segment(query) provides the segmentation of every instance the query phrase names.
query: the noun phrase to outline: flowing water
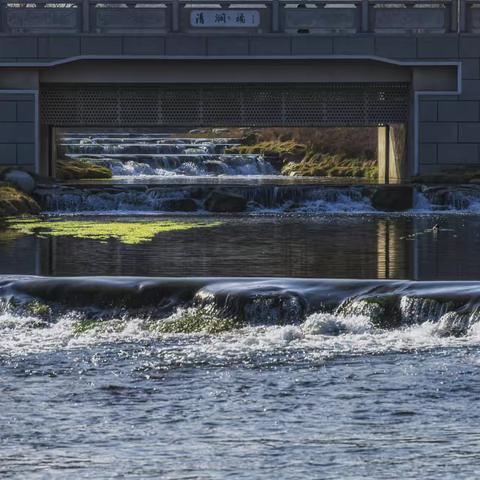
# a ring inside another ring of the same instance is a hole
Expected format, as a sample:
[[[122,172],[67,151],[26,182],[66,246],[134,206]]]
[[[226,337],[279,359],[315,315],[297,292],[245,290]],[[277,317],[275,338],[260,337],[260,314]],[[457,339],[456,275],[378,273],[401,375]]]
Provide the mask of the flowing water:
[[[260,155],[248,155],[230,154],[225,151],[230,147],[239,145],[240,139],[224,138],[182,138],[177,136],[157,134],[145,134],[141,136],[133,134],[115,134],[98,134],[89,138],[82,134],[67,134],[59,139],[58,154],[68,159],[85,159],[96,164],[109,167],[117,179],[128,177],[139,177],[144,180],[154,177],[186,176],[187,177],[228,175],[232,176],[243,175],[259,175],[278,174],[275,168]]]
[[[48,216],[36,223],[9,221],[0,226],[0,403],[2,426],[0,437],[1,478],[68,478],[265,479],[278,478],[367,479],[477,479],[480,469],[479,399],[480,389],[480,222],[477,186],[418,188],[414,209],[393,215],[374,208],[368,187],[281,184],[267,180],[277,173],[260,158],[238,161],[225,158],[224,147],[237,139],[182,139],[168,135],[118,135],[68,136],[63,147],[69,156],[88,154],[97,161],[122,167],[118,174],[138,180],[138,184],[72,185],[61,189],[45,186],[39,194]],[[227,188],[248,201],[241,214],[209,214],[204,204],[220,174],[203,169],[209,161],[221,162],[241,182]],[[195,212],[176,212],[172,200],[193,199]],[[152,177],[182,177],[182,184],[155,184]],[[185,162],[195,167],[185,173]],[[192,172],[200,177],[191,184]]]

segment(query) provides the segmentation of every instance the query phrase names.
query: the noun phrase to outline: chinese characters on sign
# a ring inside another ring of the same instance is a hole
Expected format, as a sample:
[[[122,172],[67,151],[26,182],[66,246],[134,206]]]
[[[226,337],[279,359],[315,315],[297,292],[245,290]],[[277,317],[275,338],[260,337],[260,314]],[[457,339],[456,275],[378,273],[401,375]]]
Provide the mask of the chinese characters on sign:
[[[191,13],[190,22],[192,27],[258,27],[260,24],[260,16],[259,11],[255,10],[193,10]]]

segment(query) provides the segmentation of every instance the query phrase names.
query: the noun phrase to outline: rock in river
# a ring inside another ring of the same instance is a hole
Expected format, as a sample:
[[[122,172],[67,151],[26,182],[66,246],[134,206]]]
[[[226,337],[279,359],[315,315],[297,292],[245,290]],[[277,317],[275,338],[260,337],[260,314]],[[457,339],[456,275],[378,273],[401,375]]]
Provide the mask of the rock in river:
[[[33,192],[36,186],[34,178],[28,173],[21,170],[16,170],[12,169],[7,171],[3,174],[3,179],[7,182],[13,185],[20,190],[25,193],[29,194]]]
[[[242,196],[222,191],[214,191],[205,199],[205,207],[208,211],[222,213],[229,213],[242,212],[246,210],[247,200]]]
[[[399,211],[404,211],[413,208],[413,189],[411,186],[397,185],[389,185],[384,187],[380,187],[373,195],[371,201],[374,208],[380,211],[392,212]]]
[[[181,198],[177,199],[169,199],[162,202],[161,208],[168,211],[194,212],[198,210],[198,204],[193,199],[189,198]]]

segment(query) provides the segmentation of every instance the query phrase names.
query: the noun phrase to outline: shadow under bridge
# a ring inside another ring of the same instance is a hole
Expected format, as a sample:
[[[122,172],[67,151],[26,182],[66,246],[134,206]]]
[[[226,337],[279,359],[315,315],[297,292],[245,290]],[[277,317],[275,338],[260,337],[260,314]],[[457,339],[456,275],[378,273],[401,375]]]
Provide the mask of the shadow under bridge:
[[[40,115],[42,138],[48,138],[49,151],[41,156],[49,158],[44,164],[44,173],[54,175],[52,148],[55,129],[66,128],[92,128],[97,129],[124,128],[273,127],[379,127],[379,144],[380,182],[399,182],[410,175],[407,159],[407,140],[406,127],[410,111],[410,84],[405,82],[383,82],[379,83],[357,83],[259,84],[161,84],[157,85],[45,84],[40,88]]]

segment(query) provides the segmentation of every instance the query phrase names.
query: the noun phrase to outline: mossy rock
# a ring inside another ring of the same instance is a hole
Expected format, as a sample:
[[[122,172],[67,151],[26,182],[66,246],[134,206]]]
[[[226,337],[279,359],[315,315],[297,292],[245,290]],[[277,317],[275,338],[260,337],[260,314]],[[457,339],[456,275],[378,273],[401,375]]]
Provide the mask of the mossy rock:
[[[30,196],[13,187],[6,184],[0,184],[0,217],[38,214],[41,209],[37,202]]]
[[[26,311],[33,316],[42,317],[50,316],[52,314],[52,310],[50,306],[46,304],[40,302],[36,300],[34,300],[26,305]]]
[[[179,333],[187,334],[196,333],[201,333],[216,334],[240,328],[245,326],[242,321],[230,316],[223,316],[213,309],[205,308],[189,308],[178,314],[175,318],[152,321],[147,325],[148,330],[158,333],[170,334]]]
[[[122,332],[125,328],[127,321],[123,319],[121,320],[116,319],[112,320],[107,320],[95,318],[84,318],[75,322],[72,327],[73,334],[77,336],[91,332],[95,331],[100,332],[112,331],[115,332]]]
[[[371,321],[373,325],[379,328],[386,329],[396,328],[402,324],[402,317],[398,297],[394,295],[382,295],[377,296],[349,299],[342,303],[338,308],[336,312],[338,314],[348,316],[367,316]]]
[[[56,179],[63,180],[99,179],[107,179],[112,178],[112,172],[108,167],[93,164],[85,160],[58,160],[56,164]]]

